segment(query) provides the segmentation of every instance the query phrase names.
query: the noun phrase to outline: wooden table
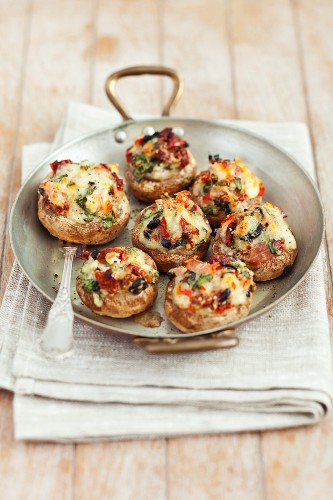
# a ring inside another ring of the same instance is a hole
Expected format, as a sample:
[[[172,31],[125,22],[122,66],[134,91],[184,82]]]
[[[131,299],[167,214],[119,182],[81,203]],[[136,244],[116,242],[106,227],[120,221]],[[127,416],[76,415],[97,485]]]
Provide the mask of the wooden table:
[[[7,232],[9,210],[20,183],[21,150],[24,144],[52,140],[70,99],[110,108],[103,90],[105,78],[110,72],[129,65],[144,64],[165,64],[179,69],[185,78],[185,94],[177,109],[178,116],[213,119],[218,117],[273,121],[303,121],[308,123],[313,142],[319,183],[326,211],[328,249],[327,276],[333,259],[333,186],[332,181],[333,133],[333,0],[43,0],[0,0],[0,230],[2,234],[1,255],[3,266],[1,289],[3,294],[13,259]],[[0,391],[0,497],[6,499],[167,499],[328,499],[333,498],[333,426],[331,418],[318,426],[291,430],[170,439],[71,445],[22,443],[13,441],[12,414],[12,394]],[[167,87],[152,76],[120,83],[120,90],[131,110],[159,113]]]

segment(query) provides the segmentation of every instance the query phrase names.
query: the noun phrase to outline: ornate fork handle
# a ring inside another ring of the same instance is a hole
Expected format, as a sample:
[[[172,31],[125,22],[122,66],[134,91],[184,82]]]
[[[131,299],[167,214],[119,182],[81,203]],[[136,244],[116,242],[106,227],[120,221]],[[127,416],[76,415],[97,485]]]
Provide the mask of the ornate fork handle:
[[[65,256],[63,274],[60,287],[56,298],[49,312],[48,318],[41,342],[41,347],[44,353],[49,356],[55,358],[61,358],[71,354],[73,347],[73,320],[74,316],[72,306],[70,295],[70,281],[73,261],[77,248],[73,247],[64,247]]]

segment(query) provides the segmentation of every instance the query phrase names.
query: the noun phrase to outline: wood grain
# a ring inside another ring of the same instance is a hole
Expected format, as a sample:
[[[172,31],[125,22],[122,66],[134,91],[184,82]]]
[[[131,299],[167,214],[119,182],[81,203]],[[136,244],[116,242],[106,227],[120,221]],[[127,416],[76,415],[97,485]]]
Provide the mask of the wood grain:
[[[306,0],[295,1],[296,19],[299,31],[301,58],[304,74],[305,88],[309,114],[309,119],[317,164],[317,173],[325,210],[327,239],[330,251],[330,265],[333,270],[333,203],[331,176],[331,159],[333,155],[333,143],[332,139],[333,121],[333,40],[332,34],[333,24],[333,3],[329,0],[323,0],[317,3]]]
[[[111,105],[104,91],[105,80],[110,73],[128,66],[145,65],[155,65],[160,63],[160,47],[161,41],[159,32],[160,20],[159,2],[154,0],[136,0],[128,1],[116,0],[111,2],[107,0],[100,0],[96,15],[94,63],[92,98],[93,104],[112,110]],[[121,79],[117,87],[119,94],[130,114],[134,113],[161,114],[161,82],[159,77],[153,76],[141,76]]]
[[[264,497],[261,469],[259,444],[256,433],[239,435],[235,434],[211,437],[183,438],[170,440],[168,450],[168,470],[169,496],[170,500],[175,500],[189,498],[201,500],[207,499],[212,500],[244,500],[259,500]]]
[[[333,427],[332,418],[326,422],[316,426],[302,429],[266,433],[263,442],[263,461],[265,465],[265,486],[268,498],[272,500],[279,500],[284,497],[290,500],[297,500],[328,499],[332,498],[333,455],[330,443],[333,435]]]
[[[74,447],[70,445],[59,445],[43,443],[39,444],[14,442],[12,426],[12,395],[5,391],[0,391],[0,404],[1,408],[0,417],[0,458],[1,498],[8,500],[16,500],[20,499],[31,500],[56,500],[60,499],[69,500],[73,497],[73,485],[72,481],[74,460]]]
[[[244,119],[278,121],[306,120],[306,110],[302,85],[301,72],[297,48],[296,34],[290,0],[280,0],[276,2],[268,2],[264,0],[233,0],[230,5],[230,18],[233,61],[235,80],[236,102],[238,117]]]
[[[6,40],[6,44],[0,43],[0,107],[1,111],[0,116],[0,163],[2,167],[0,170],[0,184],[2,188],[0,192],[0,234],[4,236],[6,228],[9,198],[9,194],[11,190],[11,177],[10,173],[13,166],[13,158],[17,137],[17,129],[21,105],[21,90],[24,68],[25,45],[28,37],[30,17],[29,9],[29,5],[27,1],[14,4],[9,0],[0,2],[0,31],[2,39]],[[0,262],[2,262],[4,248],[5,238],[1,238],[0,253]],[[12,29],[15,24],[16,30]]]
[[[75,488],[76,498],[83,500],[99,500],[109,498],[113,500],[163,500],[167,499],[166,488],[166,447],[165,440],[157,440],[155,441],[141,441],[106,443],[81,445],[77,446],[76,461]]]
[[[228,2],[224,0],[197,1],[187,0],[168,0],[163,2],[162,31],[163,36],[162,53],[162,61],[165,65],[172,66],[178,69],[184,77],[185,85],[185,93],[177,108],[176,115],[196,118],[211,119],[224,117],[229,118],[234,117],[233,75],[231,69],[231,57],[229,39]]]

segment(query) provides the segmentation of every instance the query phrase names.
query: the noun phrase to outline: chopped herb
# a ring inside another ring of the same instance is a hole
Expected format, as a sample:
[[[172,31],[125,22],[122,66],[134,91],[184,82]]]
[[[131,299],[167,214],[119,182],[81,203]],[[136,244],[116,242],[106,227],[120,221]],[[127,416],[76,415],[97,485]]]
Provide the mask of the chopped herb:
[[[195,288],[200,288],[201,285],[205,283],[209,282],[213,279],[213,275],[200,275],[196,281],[193,286]]]
[[[171,164],[169,164],[165,166],[164,165],[164,169],[169,170],[169,171],[173,169],[173,165]]]
[[[52,179],[53,182],[59,182],[64,178],[68,177],[68,174],[63,174],[61,175],[57,178],[56,179]]]
[[[136,255],[141,251],[135,247],[128,247],[126,251],[127,251],[127,254],[132,255]]]
[[[116,219],[115,215],[113,211],[112,210],[109,214],[105,215],[102,219],[102,224],[103,228],[107,229],[111,227],[114,223]]]
[[[236,186],[236,187],[240,192],[242,188],[242,183],[241,178],[237,177],[234,178],[234,183]]]
[[[88,278],[85,274],[81,272],[79,276],[80,280],[82,281],[82,285],[83,287],[86,291],[91,292],[93,291],[93,287],[96,288],[94,285],[95,285],[96,281],[93,279]]]
[[[194,179],[193,177],[185,177],[181,182],[182,187],[185,189],[186,189],[190,186]]]
[[[217,214],[219,210],[217,207],[214,207],[210,205],[209,206],[203,207],[202,208],[203,213],[206,215],[217,215]]]
[[[75,201],[83,210],[87,218],[83,219],[87,222],[91,222],[94,218],[93,214],[90,211],[86,206],[87,198],[87,197],[82,195],[78,195],[75,199]]]
[[[206,194],[207,194],[210,189],[212,186],[211,182],[209,181],[205,183],[203,187],[203,193]]]
[[[92,195],[94,191],[96,188],[96,186],[92,186],[94,187],[89,187],[86,191],[86,196]]]
[[[274,245],[271,241],[269,241],[267,242],[270,252],[273,254],[278,254],[278,251]]]
[[[135,167],[133,174],[136,180],[139,181],[148,173],[152,171],[154,166],[147,158],[143,153],[139,154],[141,155],[133,156],[134,167]]]

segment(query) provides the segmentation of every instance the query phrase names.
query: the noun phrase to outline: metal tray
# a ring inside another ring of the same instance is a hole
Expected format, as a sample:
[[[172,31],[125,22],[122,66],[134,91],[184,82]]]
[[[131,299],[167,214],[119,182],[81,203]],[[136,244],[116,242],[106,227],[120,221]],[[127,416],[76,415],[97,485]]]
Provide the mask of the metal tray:
[[[300,284],[317,256],[323,236],[324,224],[323,210],[317,187],[296,161],[284,152],[259,136],[228,126],[205,121],[162,117],[155,119],[135,121],[129,120],[116,128],[106,130],[83,137],[60,148],[39,164],[20,189],[13,207],[10,222],[10,233],[13,250],[20,267],[37,289],[52,302],[55,298],[63,267],[63,256],[58,247],[58,243],[40,223],[37,217],[37,188],[40,182],[49,172],[49,162],[69,158],[75,161],[87,160],[104,163],[119,163],[121,176],[125,165],[125,150],[147,126],[159,130],[165,127],[182,128],[200,169],[206,169],[208,154],[218,154],[225,158],[240,157],[264,182],[266,189],[264,200],[281,207],[288,214],[288,222],[297,240],[299,252],[293,268],[283,277],[268,282],[258,283],[250,313],[248,317],[219,329],[209,330],[188,334],[181,333],[166,318],[163,306],[167,278],[161,274],[158,297],[153,309],[159,311],[164,320],[159,328],[146,328],[134,322],[133,318],[119,319],[97,316],[83,305],[75,293],[75,280],[81,261],[75,261],[72,274],[73,306],[75,316],[97,328],[102,328],[109,332],[143,338],[136,341],[148,350],[159,352],[166,351],[201,350],[205,348],[229,347],[238,343],[223,334],[219,336],[216,332],[228,330],[229,335],[237,326],[262,314],[278,303]],[[128,191],[132,214],[128,226],[110,246],[131,245],[131,230],[136,213],[148,205],[137,201]],[[192,337],[200,337],[200,343],[195,342],[183,344]],[[219,337],[227,340],[219,345]],[[152,342],[147,339],[157,339]],[[215,332],[213,336],[206,336]],[[159,338],[168,340],[163,342]]]

